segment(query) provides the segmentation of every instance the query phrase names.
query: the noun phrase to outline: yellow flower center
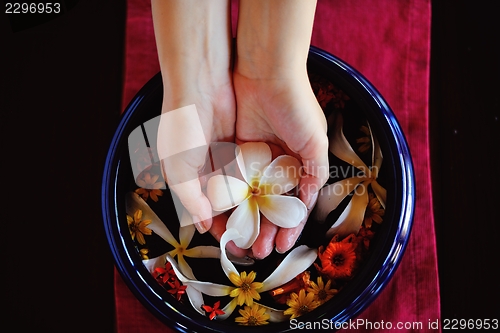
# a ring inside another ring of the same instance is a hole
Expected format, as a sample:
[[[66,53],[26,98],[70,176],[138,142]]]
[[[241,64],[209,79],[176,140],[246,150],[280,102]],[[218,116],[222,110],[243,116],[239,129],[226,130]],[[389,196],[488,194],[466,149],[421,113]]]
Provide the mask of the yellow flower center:
[[[257,196],[260,195],[260,190],[258,186],[255,186],[251,188],[251,193],[253,196]]]
[[[338,254],[332,258],[332,263],[336,266],[342,266],[344,263],[345,259],[343,255],[339,254]]]
[[[248,325],[253,326],[257,326],[258,324],[258,320],[257,318],[253,316],[249,316],[247,321],[248,323]]]
[[[138,229],[138,224],[134,222],[129,225],[130,230],[132,233],[136,233],[137,232],[139,228]]]
[[[319,300],[325,300],[327,297],[328,296],[326,291],[323,289],[322,289],[318,291],[317,296]]]
[[[249,283],[245,282],[243,282],[240,287],[242,291],[247,292],[251,290],[251,285]]]
[[[300,314],[304,314],[310,311],[309,307],[306,305],[302,305],[298,310],[298,311]]]

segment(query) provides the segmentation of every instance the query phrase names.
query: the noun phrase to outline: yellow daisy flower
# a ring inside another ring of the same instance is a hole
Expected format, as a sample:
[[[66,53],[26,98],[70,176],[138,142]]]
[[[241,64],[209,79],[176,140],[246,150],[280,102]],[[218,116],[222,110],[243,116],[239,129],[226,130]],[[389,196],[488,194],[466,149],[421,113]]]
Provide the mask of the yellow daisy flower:
[[[146,220],[142,221],[142,210],[137,210],[132,217],[127,214],[127,219],[128,225],[130,232],[133,241],[136,237],[139,244],[144,245],[146,242],[143,235],[152,235],[152,230],[147,227],[151,222],[151,220]]]
[[[303,289],[301,289],[298,295],[296,293],[292,293],[287,303],[290,308],[284,311],[284,315],[291,315],[290,319],[296,318],[317,308],[321,303],[315,299],[315,294],[312,292],[305,293],[307,292]]]
[[[230,272],[229,277],[230,281],[237,287],[230,292],[230,297],[237,297],[237,302],[240,306],[244,304],[251,306],[253,305],[253,299],[260,300],[260,294],[256,291],[263,287],[263,283],[257,282],[253,282],[256,276],[255,272],[251,271],[247,276],[247,272],[242,272],[239,277],[236,273]]]
[[[265,325],[269,323],[268,321],[271,316],[265,312],[266,310],[265,308],[257,304],[253,304],[253,307],[245,306],[244,309],[239,309],[239,313],[243,316],[235,318],[235,322],[241,325],[248,326],[254,326]]]
[[[385,211],[381,207],[381,205],[378,199],[371,193],[369,193],[369,202],[366,209],[365,213],[364,220],[365,227],[370,228],[371,228],[372,224],[373,221],[379,224],[383,221],[382,216],[384,216]]]
[[[326,285],[325,285],[321,276],[317,278],[317,284],[312,281],[310,283],[310,287],[306,291],[311,292],[315,295],[315,299],[321,303],[319,304],[322,304],[329,300],[335,295],[338,293],[338,289],[330,289],[331,284],[331,280],[329,278],[326,284]]]

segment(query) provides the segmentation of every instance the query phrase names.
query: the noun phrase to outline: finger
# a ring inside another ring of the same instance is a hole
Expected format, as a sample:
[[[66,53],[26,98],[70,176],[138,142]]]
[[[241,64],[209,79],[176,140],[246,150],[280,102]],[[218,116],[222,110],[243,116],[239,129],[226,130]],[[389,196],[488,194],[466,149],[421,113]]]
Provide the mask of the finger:
[[[297,227],[291,228],[280,228],[276,236],[276,251],[279,253],[284,253],[291,249],[296,242],[302,231],[304,227],[305,223],[307,219],[304,219]]]
[[[314,206],[317,200],[318,195],[319,191],[326,181],[317,177],[310,175],[306,175],[301,178],[299,185],[299,197],[306,206],[309,212]]]
[[[189,212],[192,217],[193,222],[195,226],[200,233],[204,233],[209,230],[212,224],[212,207],[207,197],[202,193],[200,182],[198,178],[178,184],[170,185],[168,186],[176,195],[182,206]],[[177,200],[175,197],[173,201]]]
[[[277,233],[279,228],[274,224],[269,221],[266,217],[262,216],[261,221],[260,229],[260,233],[256,240],[252,246],[252,254],[254,258],[259,259],[263,259],[269,255],[272,251],[274,247],[275,239]]]
[[[222,235],[226,230],[227,217],[225,214],[221,214],[213,217],[213,222],[211,227],[209,231],[215,239],[219,242]],[[229,241],[226,246],[227,251],[238,257],[242,258],[248,255],[249,251],[245,249],[242,249],[236,246],[233,241]]]

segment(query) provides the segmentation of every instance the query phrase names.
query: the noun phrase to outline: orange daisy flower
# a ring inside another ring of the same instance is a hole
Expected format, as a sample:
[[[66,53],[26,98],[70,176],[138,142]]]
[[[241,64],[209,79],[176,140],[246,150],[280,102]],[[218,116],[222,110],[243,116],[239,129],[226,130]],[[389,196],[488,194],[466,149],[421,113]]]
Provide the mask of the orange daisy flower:
[[[345,279],[350,278],[355,267],[357,259],[356,252],[356,243],[352,242],[353,238],[349,236],[341,242],[337,241],[338,237],[336,235],[330,242],[325,250],[323,252],[323,247],[320,247],[318,257],[321,263],[321,267],[315,263],[315,266],[320,273],[332,279]]]
[[[162,196],[163,194],[162,190],[159,189],[164,186],[164,182],[157,182],[159,175],[154,175],[152,176],[149,172],[145,172],[142,178],[136,181],[137,185],[141,187],[134,191],[141,196],[145,201],[150,197],[153,201],[158,202],[158,196]]]

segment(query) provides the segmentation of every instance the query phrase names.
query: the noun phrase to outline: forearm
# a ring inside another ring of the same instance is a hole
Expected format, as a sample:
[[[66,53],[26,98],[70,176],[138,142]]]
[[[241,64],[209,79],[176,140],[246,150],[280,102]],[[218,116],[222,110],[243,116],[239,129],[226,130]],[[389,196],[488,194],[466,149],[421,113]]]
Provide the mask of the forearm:
[[[230,0],[213,0],[209,1],[189,0],[152,0],[152,10],[158,56],[163,79],[164,89],[173,98],[182,99],[186,96],[196,96],[196,94],[210,93],[205,90],[226,84],[230,84],[231,70]],[[191,103],[195,101],[177,101]]]
[[[240,0],[237,36],[237,49],[236,72],[248,78],[283,79],[306,75],[306,62],[310,43],[316,5],[316,0]]]

